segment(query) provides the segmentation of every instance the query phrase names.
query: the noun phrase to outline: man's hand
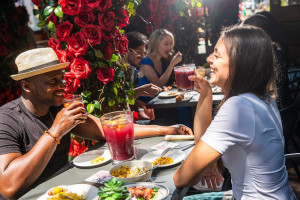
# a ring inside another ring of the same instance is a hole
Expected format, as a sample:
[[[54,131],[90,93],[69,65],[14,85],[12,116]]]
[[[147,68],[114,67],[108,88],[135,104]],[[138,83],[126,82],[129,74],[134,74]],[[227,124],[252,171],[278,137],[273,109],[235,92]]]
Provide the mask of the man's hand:
[[[176,134],[185,135],[193,135],[193,134],[192,130],[188,127],[182,124],[179,124],[171,126],[174,127],[176,131]]]
[[[219,186],[224,179],[219,171],[217,167],[217,162],[215,162],[201,174],[201,182],[204,187],[205,183],[206,182],[209,189],[212,189],[217,190],[217,186]]]
[[[147,84],[146,84],[136,88],[134,88],[134,90],[136,93],[135,97],[142,96],[148,96],[153,98],[154,97],[161,91],[163,90],[159,87],[151,83]]]
[[[57,115],[52,126],[49,131],[57,137],[61,138],[64,135],[70,131],[79,124],[85,123],[87,117],[85,108],[81,107],[83,105],[79,102],[75,102],[71,104],[66,108],[63,108]]]

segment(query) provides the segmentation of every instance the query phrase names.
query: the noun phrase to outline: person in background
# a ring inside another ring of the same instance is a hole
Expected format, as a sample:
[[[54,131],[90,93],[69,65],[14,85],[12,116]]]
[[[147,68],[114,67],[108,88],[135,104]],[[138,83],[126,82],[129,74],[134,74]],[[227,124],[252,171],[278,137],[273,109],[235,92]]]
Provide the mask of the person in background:
[[[146,36],[141,33],[135,31],[131,32],[125,33],[128,40],[128,48],[129,50],[127,54],[129,63],[134,70],[134,79],[133,77],[135,89],[134,87],[134,89],[136,93],[135,97],[144,96],[152,98],[156,96],[162,89],[154,84],[150,83],[137,87],[138,81],[138,72],[140,64],[141,59],[145,58],[146,47],[148,40]],[[138,111],[140,120],[154,120],[155,118],[154,110],[152,109],[147,109],[146,107],[146,103],[136,98],[135,109]]]
[[[173,177],[175,186],[179,188],[196,185],[201,178],[204,171],[209,169],[220,157],[224,165],[230,172],[234,199],[245,199],[250,200],[265,199],[292,200],[296,198],[292,189],[289,184],[287,171],[285,166],[284,147],[284,140],[281,123],[280,114],[275,102],[271,97],[275,83],[274,56],[271,40],[263,30],[253,26],[240,25],[227,28],[223,30],[213,52],[207,59],[212,71],[210,83],[198,74],[189,76],[190,81],[194,81],[195,88],[201,94],[198,101],[194,121],[195,147],[175,173]],[[212,93],[210,84],[220,86],[224,94],[224,98],[214,119],[212,121]],[[203,194],[199,194],[195,199],[200,199]]]
[[[104,141],[105,139],[99,118],[90,114],[86,116],[86,110],[82,107],[80,102],[71,103],[67,108],[62,108],[62,102],[65,94],[64,73],[62,69],[66,67],[69,63],[60,63],[54,51],[50,48],[39,48],[24,52],[16,58],[16,64],[19,70],[18,74],[12,75],[13,80],[19,81],[22,92],[21,97],[0,107],[0,199],[6,198],[11,199],[15,199],[22,195],[31,185],[41,183],[53,175],[68,163],[68,153],[70,145],[70,130],[77,136],[88,139]],[[152,125],[140,125],[134,124],[134,134],[135,138],[172,134],[192,134],[191,130],[185,126],[179,125],[165,127]]]
[[[246,19],[243,23],[244,24],[252,25],[260,28],[264,30],[271,38],[274,51],[275,55],[276,63],[275,67],[277,75],[275,79],[276,83],[277,93],[276,98],[276,102],[279,109],[285,108],[293,103],[291,96],[289,92],[289,87],[288,68],[286,54],[283,49],[283,45],[279,30],[279,26],[275,19],[271,15],[270,13],[266,12],[260,12]]]

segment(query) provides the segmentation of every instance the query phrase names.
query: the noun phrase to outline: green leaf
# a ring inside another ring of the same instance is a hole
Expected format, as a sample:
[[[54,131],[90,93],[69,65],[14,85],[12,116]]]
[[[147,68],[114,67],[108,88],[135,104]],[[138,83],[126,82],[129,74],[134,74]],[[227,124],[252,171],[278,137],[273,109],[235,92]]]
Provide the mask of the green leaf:
[[[94,107],[98,109],[100,109],[100,106],[99,101],[95,100],[94,101]]]
[[[33,9],[33,13],[34,15],[38,15],[40,12],[41,11],[37,9]]]
[[[121,34],[124,34],[124,30],[119,30],[120,35]]]
[[[118,91],[116,87],[113,87],[114,94],[117,96],[118,95]]]
[[[109,106],[114,106],[115,104],[115,100],[114,100],[110,98],[108,98],[108,102]]]
[[[112,196],[112,198],[116,199],[120,199],[122,196],[122,194],[120,193],[114,193]]]
[[[95,53],[96,57],[100,58],[104,58],[103,54],[100,50],[96,50]]]
[[[55,15],[59,17],[59,18],[63,18],[63,13],[61,7],[61,5],[58,5],[54,10]]]
[[[52,6],[47,6],[44,10],[44,14],[46,17],[50,15],[54,9]]]
[[[133,9],[135,5],[134,4],[133,2],[129,2],[127,8],[129,9]]]
[[[53,0],[49,0],[47,4],[48,6],[52,6],[53,7],[57,5],[57,3]]]
[[[55,25],[51,20],[48,25],[48,28],[51,32],[56,33],[56,26]]]
[[[45,21],[41,21],[37,23],[37,26],[41,28],[44,28],[45,26]]]
[[[136,94],[135,90],[127,90],[127,94],[132,97]]]
[[[118,97],[117,100],[118,103],[122,103],[125,102],[125,98]]]
[[[103,67],[107,66],[107,64],[102,62],[98,62],[99,67]]]
[[[117,78],[124,78],[125,76],[124,72],[121,70],[117,73]]]
[[[128,102],[130,105],[134,105],[135,101],[135,99],[131,97],[128,97]]]
[[[81,95],[85,98],[89,98],[92,94],[90,91],[84,90],[86,91],[81,92]]]
[[[88,113],[92,113],[94,110],[94,104],[91,103],[87,105],[87,109]]]
[[[110,62],[114,62],[118,61],[118,56],[114,54],[112,54],[112,59],[111,57]]]
[[[202,4],[199,2],[197,2],[197,7],[202,7]]]

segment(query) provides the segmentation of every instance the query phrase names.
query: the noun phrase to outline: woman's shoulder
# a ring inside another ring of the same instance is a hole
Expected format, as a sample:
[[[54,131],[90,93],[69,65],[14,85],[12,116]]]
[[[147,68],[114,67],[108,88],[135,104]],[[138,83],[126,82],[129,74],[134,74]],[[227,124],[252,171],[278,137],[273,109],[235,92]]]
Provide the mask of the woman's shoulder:
[[[152,65],[153,66],[154,65],[152,60],[148,57],[144,57],[140,62],[140,64],[147,65]]]

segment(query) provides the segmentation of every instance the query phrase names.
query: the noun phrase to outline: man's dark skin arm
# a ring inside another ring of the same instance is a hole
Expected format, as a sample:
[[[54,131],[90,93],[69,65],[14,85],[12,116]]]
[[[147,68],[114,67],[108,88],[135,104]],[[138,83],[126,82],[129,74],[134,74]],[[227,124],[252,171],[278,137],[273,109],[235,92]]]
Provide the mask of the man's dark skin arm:
[[[15,199],[19,197],[26,189],[34,183],[41,174],[45,168],[53,154],[58,144],[56,142],[52,137],[45,133],[40,138],[30,151],[23,155],[19,153],[11,153],[0,155],[0,193],[5,197],[11,199]],[[74,104],[63,110],[59,112],[52,126],[48,131],[60,139],[64,135],[77,125],[85,122],[85,118],[82,114],[82,108],[81,108]]]

